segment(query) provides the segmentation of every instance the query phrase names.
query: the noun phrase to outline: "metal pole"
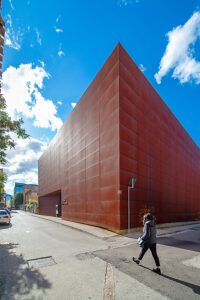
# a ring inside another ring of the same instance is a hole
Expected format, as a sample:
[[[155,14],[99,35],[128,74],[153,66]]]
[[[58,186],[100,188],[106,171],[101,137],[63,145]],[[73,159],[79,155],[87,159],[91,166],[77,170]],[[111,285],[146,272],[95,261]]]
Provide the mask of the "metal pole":
[[[130,190],[134,188],[136,182],[136,178],[131,178],[131,184],[132,185],[128,186],[128,233],[130,233]]]
[[[130,231],[130,191],[131,187],[129,185],[128,187],[128,234]]]

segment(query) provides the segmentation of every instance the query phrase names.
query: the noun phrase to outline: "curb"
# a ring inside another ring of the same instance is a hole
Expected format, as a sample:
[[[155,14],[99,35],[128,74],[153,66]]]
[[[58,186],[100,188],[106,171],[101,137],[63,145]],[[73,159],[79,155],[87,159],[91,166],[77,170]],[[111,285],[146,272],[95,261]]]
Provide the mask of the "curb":
[[[56,219],[56,217],[41,215],[28,212],[24,212],[29,214],[32,216],[47,220],[61,225],[66,226],[72,229],[89,234],[97,238],[104,239],[110,238],[115,236],[119,236],[130,237],[129,235],[133,234],[134,233],[141,232],[143,227],[132,228],[130,233],[127,233],[127,229],[122,232],[117,233],[103,228],[87,224],[84,224],[76,222],[69,221],[61,219]],[[198,221],[177,222],[171,223],[156,224],[157,230],[162,230],[169,229],[174,227],[178,227],[191,225],[200,224],[200,220]],[[174,232],[165,232],[167,233],[161,232],[160,233],[156,232],[158,237],[164,234],[172,233]],[[174,233],[181,231],[182,230],[175,230]]]
[[[110,238],[118,235],[117,233],[113,232],[110,231],[100,227],[98,227],[91,225],[85,224],[69,221],[64,220],[60,219],[52,219],[51,217],[35,214],[28,212],[31,216],[41,218],[39,219],[44,219],[61,225],[66,226],[72,229],[89,234],[97,238],[104,239]],[[79,227],[84,227],[88,226],[88,228],[81,228]],[[74,227],[73,224],[70,223],[74,223]],[[64,222],[69,222],[67,223]],[[98,231],[100,232],[97,232]]]

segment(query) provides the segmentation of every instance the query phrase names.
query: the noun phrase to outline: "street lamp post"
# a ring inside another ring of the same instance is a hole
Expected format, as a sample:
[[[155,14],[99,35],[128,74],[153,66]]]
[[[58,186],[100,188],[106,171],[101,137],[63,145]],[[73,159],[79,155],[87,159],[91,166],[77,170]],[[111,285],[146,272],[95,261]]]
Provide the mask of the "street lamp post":
[[[130,233],[130,194],[131,188],[132,190],[135,186],[135,184],[137,179],[135,178],[131,178],[131,184],[132,185],[128,186],[128,233]]]

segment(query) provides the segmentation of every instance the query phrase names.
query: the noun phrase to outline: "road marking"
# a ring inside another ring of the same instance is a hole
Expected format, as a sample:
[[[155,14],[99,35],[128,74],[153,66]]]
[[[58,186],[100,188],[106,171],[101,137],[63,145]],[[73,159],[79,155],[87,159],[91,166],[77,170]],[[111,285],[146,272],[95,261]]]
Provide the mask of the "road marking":
[[[105,280],[103,294],[103,300],[114,300],[115,298],[115,293],[114,295],[115,290],[114,279],[113,269],[111,264],[107,263],[106,265]]]

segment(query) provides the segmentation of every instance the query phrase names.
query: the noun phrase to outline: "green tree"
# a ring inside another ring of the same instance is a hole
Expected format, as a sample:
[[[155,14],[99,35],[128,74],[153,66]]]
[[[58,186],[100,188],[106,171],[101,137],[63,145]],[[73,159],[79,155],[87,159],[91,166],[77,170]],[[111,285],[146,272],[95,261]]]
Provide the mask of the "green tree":
[[[2,171],[4,170],[0,170],[0,200],[1,202],[4,198],[4,185],[7,180],[7,174]]]
[[[11,133],[15,133],[19,139],[20,138],[25,139],[29,137],[29,136],[21,126],[23,124],[23,120],[22,119],[16,120],[12,120],[11,118],[6,111],[6,103],[4,98],[1,94],[0,97],[0,164],[4,164],[7,162],[6,159],[6,151],[10,148],[14,148],[16,144],[16,143],[12,137],[11,138]]]
[[[23,193],[17,193],[14,195],[14,199],[13,200],[15,208],[19,208],[19,206],[23,204]]]

